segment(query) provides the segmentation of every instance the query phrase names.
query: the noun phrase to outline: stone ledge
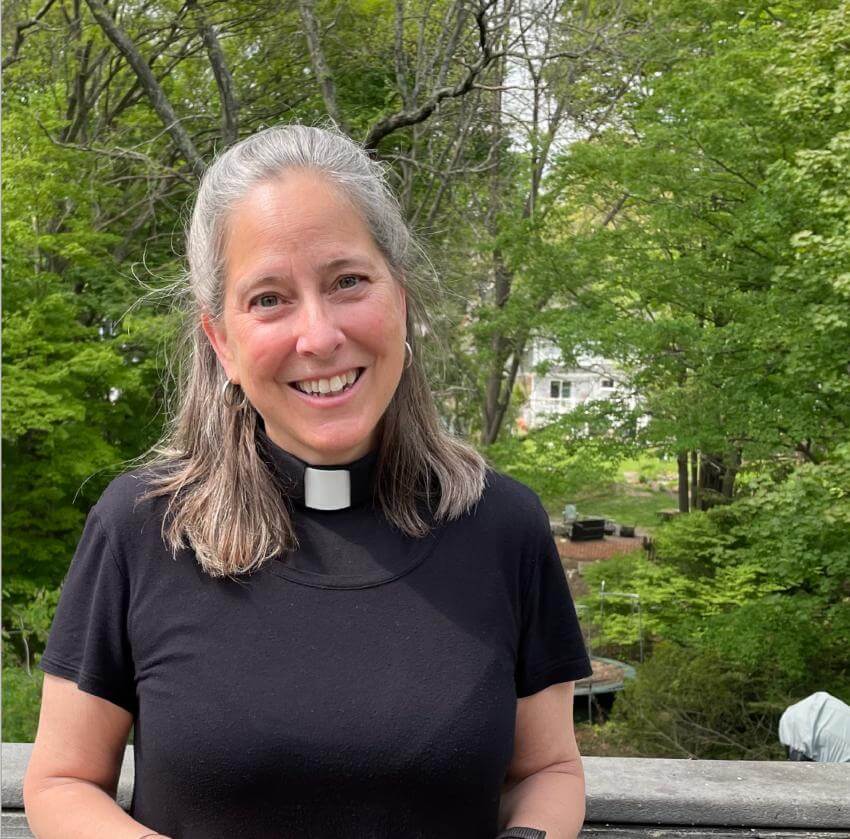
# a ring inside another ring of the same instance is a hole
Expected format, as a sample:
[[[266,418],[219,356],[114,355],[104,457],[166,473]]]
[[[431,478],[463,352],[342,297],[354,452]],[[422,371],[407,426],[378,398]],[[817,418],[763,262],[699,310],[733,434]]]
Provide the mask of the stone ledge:
[[[850,765],[800,762],[717,761],[598,757],[584,757],[587,810],[582,839],[749,839],[847,839],[850,835]],[[33,744],[2,743],[2,836],[32,839],[23,813],[22,782]],[[133,782],[133,748],[126,748],[116,800],[126,809],[130,805]]]
[[[587,823],[604,822],[687,826],[801,828],[829,830],[850,828],[850,764],[804,762],[728,761],[595,757],[584,757],[587,798]]]

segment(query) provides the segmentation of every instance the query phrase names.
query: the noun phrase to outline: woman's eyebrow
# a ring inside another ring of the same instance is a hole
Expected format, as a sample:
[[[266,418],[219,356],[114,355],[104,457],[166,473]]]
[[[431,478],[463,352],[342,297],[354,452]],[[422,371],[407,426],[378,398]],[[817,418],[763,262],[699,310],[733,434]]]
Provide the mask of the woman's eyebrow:
[[[250,293],[254,288],[269,281],[284,280],[289,277],[289,267],[277,260],[257,267],[256,271],[250,271],[236,281],[236,290],[238,294]],[[359,254],[335,257],[320,263],[317,267],[323,272],[345,267],[374,270],[374,263],[368,256]]]
[[[270,281],[278,280],[283,278],[283,273],[271,270],[268,270],[254,275],[249,275],[244,278],[240,278],[236,284],[236,293],[241,296],[252,293],[258,287],[266,284]]]
[[[320,267],[325,270],[333,269],[344,266],[367,267],[373,267],[373,262],[369,257],[364,255],[357,254],[353,255],[337,257],[322,263]]]

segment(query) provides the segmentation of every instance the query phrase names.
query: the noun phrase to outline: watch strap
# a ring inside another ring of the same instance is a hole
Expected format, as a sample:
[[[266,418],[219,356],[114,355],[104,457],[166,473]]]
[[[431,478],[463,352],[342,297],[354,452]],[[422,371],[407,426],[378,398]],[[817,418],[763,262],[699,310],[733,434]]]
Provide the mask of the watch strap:
[[[497,835],[496,839],[545,839],[546,835],[545,831],[534,828],[515,826],[506,829]]]

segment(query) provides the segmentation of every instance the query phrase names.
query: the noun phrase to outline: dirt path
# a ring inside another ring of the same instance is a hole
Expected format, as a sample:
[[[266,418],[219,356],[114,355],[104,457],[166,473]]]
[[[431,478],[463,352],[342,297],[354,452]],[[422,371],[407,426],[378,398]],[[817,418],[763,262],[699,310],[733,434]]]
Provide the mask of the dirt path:
[[[571,592],[574,598],[587,594],[589,590],[581,575],[579,568],[582,564],[603,561],[615,556],[626,554],[641,549],[643,532],[637,531],[635,537],[630,538],[606,535],[604,539],[581,542],[573,542],[562,536],[555,536],[556,545],[567,577]]]

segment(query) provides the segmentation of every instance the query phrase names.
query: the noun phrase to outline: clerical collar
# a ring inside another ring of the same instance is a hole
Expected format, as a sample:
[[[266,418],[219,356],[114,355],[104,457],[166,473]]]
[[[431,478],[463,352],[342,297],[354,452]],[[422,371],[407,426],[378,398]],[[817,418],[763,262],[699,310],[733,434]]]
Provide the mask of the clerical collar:
[[[363,505],[371,502],[373,497],[373,486],[378,455],[377,450],[368,453],[352,463],[341,465],[313,466],[275,444],[263,431],[258,431],[258,443],[290,498],[307,508],[324,511],[340,510]]]

